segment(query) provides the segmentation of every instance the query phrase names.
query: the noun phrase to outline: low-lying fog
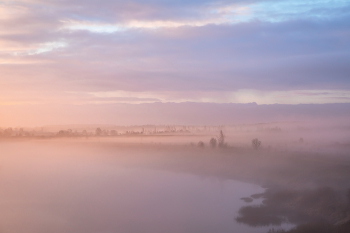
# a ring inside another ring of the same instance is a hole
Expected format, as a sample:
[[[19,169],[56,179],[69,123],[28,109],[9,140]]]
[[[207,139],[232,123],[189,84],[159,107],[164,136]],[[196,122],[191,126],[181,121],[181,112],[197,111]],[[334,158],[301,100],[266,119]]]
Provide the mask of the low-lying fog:
[[[214,178],[210,179],[184,173],[167,172],[132,166],[133,162],[126,159],[120,163],[118,157],[127,157],[131,151],[117,149],[113,152],[100,151],[99,153],[91,153],[86,148],[70,147],[63,149],[61,143],[48,145],[38,148],[39,144],[33,143],[23,143],[19,149],[15,144],[0,147],[11,152],[1,158],[2,165],[0,187],[0,226],[3,232],[26,232],[30,233],[51,232],[91,233],[96,232],[229,232],[237,230],[241,232],[261,232],[244,225],[238,224],[234,220],[239,209],[244,203],[240,198],[265,191],[257,185],[231,180],[224,181]],[[148,156],[151,151],[147,151],[141,155]]]
[[[177,232],[235,232],[239,233],[270,232],[316,232],[333,233],[348,232],[350,221],[350,137],[349,128],[324,126],[308,127],[292,124],[287,125],[249,126],[229,128],[221,127],[225,137],[225,146],[211,148],[209,141],[213,137],[219,139],[219,128],[208,129],[189,134],[120,135],[113,137],[76,137],[0,138],[0,233],[18,233],[65,232],[70,233],[123,232]],[[251,141],[254,137],[261,141],[261,146],[253,150]]]

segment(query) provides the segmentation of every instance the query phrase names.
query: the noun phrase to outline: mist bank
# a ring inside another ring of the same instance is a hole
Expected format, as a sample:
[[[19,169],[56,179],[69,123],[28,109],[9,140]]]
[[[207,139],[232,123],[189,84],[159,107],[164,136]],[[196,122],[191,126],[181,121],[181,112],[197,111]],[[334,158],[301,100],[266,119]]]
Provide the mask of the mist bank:
[[[279,151],[310,152],[326,155],[332,154],[348,156],[350,145],[350,125],[344,122],[321,120],[319,121],[295,121],[251,124],[221,125],[136,125],[123,126],[102,124],[92,124],[48,125],[40,127],[0,127],[0,143],[3,141],[42,140],[46,139],[55,140],[85,140],[89,141],[100,140],[112,141],[119,144],[153,144],[176,145],[189,145],[204,148],[212,148],[215,141],[218,147],[233,148],[252,148],[252,144],[253,140],[260,141],[259,150]]]
[[[322,232],[317,230],[298,231],[307,227],[314,221],[322,221],[329,229],[324,233],[345,232],[349,231],[338,231],[339,225],[343,230],[343,222],[348,225],[348,214],[350,206],[349,191],[350,161],[348,156],[337,156],[337,153],[330,152],[326,155],[315,153],[311,151],[275,150],[266,148],[256,149],[244,147],[219,147],[213,148],[208,146],[202,147],[190,144],[177,144],[169,143],[176,138],[153,137],[152,141],[146,141],[142,138],[131,138],[134,142],[127,143],[116,138],[98,137],[94,138],[64,138],[49,140],[16,140],[0,141],[0,151],[5,152],[1,159],[3,170],[11,173],[15,177],[7,176],[19,183],[30,174],[34,174],[35,180],[44,179],[51,182],[54,193],[61,193],[67,186],[65,179],[69,176],[69,181],[78,174],[75,178],[79,185],[72,184],[87,193],[92,193],[82,189],[81,183],[86,182],[87,187],[102,182],[97,182],[96,177],[100,177],[103,184],[108,184],[108,175],[119,171],[120,167],[127,169],[141,169],[171,173],[192,175],[206,179],[213,179],[222,182],[233,180],[260,185],[268,189],[263,193],[259,192],[251,195],[250,199],[263,199],[262,204],[242,207],[238,213],[237,221],[249,226],[268,227],[275,227],[280,228],[281,224],[290,222],[299,226],[294,232]],[[112,194],[121,193],[121,189],[118,185]],[[49,171],[55,173],[48,176],[39,171]],[[80,208],[84,209],[92,203],[85,202]],[[73,200],[78,195],[73,195],[73,199],[68,195],[69,200]],[[191,140],[199,140],[198,135]],[[54,177],[58,177],[58,181],[54,183]],[[141,188],[150,187],[142,184]]]
[[[116,103],[110,104],[86,104],[82,105],[68,104],[36,104],[0,105],[0,117],[1,127],[26,126],[30,127],[47,125],[68,124],[103,124],[126,125],[168,124],[201,125],[221,125],[244,124],[251,124],[265,122],[288,121],[299,121],[322,122],[341,124],[349,124],[350,107],[350,103],[326,104],[310,104],[288,105],[279,104],[267,105],[259,105],[255,103],[242,104],[228,103],[221,104],[213,103],[199,103],[185,102],[183,103],[163,103],[129,104]]]
[[[0,141],[0,150],[15,152],[22,155],[33,154],[40,150],[46,158],[70,159],[75,153],[79,160],[108,161],[107,164],[128,167],[143,168],[196,175],[203,177],[213,177],[223,180],[234,180],[261,185],[265,187],[301,190],[326,186],[337,190],[350,189],[349,183],[350,171],[350,156],[337,156],[337,153],[319,154],[312,151],[275,150],[263,149],[256,150],[245,147],[221,147],[212,148],[207,146],[203,148],[188,144],[175,144],[161,143],[156,139],[151,143],[141,141],[132,143],[120,142],[119,140],[104,138],[96,139],[66,139],[44,140]],[[28,160],[33,157],[29,155]]]

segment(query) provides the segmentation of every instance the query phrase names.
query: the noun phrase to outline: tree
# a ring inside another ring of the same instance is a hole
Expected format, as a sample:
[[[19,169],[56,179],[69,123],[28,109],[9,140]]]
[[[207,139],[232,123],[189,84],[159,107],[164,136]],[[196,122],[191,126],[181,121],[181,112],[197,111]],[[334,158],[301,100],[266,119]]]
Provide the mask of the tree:
[[[203,148],[205,147],[205,145],[203,141],[199,141],[197,145],[198,147]]]
[[[217,139],[213,138],[211,138],[209,144],[210,142],[210,146],[213,148],[215,148],[217,145]]]
[[[60,130],[57,134],[57,136],[65,136],[65,131],[64,130]]]
[[[118,135],[118,132],[115,130],[111,130],[110,133],[110,135],[114,136]]]
[[[259,146],[260,148],[261,143],[262,142],[257,139],[259,138],[256,138],[252,140],[252,147],[256,150],[258,150]]]
[[[4,136],[11,137],[13,133],[13,129],[12,128],[8,128],[4,130]]]
[[[218,146],[221,147],[225,147],[226,146],[225,141],[225,136],[222,131],[223,130],[220,130],[220,134],[218,140]]]
[[[97,128],[95,132],[96,136],[100,136],[102,133],[102,132],[101,128]]]

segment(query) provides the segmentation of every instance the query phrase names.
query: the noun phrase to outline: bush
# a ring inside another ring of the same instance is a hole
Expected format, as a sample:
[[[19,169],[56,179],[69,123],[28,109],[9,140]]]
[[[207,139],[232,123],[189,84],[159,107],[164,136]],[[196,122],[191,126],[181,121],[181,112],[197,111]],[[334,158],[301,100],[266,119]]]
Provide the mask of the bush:
[[[210,142],[210,146],[213,148],[215,148],[217,145],[217,139],[213,138],[211,138],[209,144]]]
[[[204,142],[200,141],[199,141],[197,145],[199,148],[204,148],[205,146]]]

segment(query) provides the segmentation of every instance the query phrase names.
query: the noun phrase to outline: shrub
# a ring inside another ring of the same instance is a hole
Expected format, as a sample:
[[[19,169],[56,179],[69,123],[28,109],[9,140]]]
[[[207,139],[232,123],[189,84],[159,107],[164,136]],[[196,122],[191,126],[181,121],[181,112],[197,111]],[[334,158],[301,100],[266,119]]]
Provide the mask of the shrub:
[[[215,148],[217,145],[217,139],[213,138],[211,138],[209,144],[210,142],[210,146],[213,148]]]
[[[205,146],[204,142],[200,141],[199,141],[197,145],[199,148],[204,148]]]

